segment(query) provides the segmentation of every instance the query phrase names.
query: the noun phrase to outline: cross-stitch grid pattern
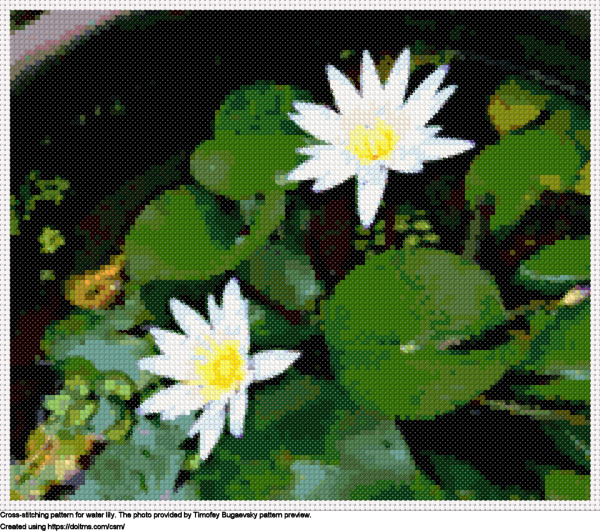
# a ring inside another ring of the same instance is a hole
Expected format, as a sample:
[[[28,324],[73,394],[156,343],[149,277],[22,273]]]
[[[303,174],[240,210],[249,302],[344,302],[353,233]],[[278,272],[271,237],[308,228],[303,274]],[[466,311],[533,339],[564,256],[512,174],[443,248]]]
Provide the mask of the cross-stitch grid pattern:
[[[44,44],[45,62],[11,50],[11,337],[11,500],[401,500],[590,500],[590,211],[589,12],[372,12],[335,14],[165,11],[102,14],[108,23],[78,42]],[[10,12],[15,29],[39,15],[39,23],[53,14]],[[77,31],[63,12],[66,39]]]

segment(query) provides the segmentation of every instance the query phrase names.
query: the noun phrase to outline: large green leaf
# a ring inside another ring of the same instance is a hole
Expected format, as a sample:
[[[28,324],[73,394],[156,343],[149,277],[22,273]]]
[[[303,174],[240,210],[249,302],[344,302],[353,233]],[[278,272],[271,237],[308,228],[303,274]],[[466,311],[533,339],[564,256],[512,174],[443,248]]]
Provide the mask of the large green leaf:
[[[302,135],[239,135],[229,132],[222,132],[213,140],[209,140],[198,146],[191,156],[190,163],[191,173],[198,182],[216,194],[223,195],[235,200],[250,199],[258,193],[266,193],[274,189],[295,189],[299,182],[286,180],[286,175],[306,157],[296,154],[296,148],[306,146],[306,137]]]
[[[64,355],[73,358],[83,358],[91,362],[98,371],[111,371],[116,370],[121,371],[127,375],[135,382],[140,381],[140,372],[137,364],[137,360],[146,355],[151,351],[151,345],[148,341],[129,336],[124,336],[119,339],[109,339],[89,337],[83,344],[76,344]]]
[[[333,355],[336,372],[341,384],[347,388],[355,402],[380,410],[389,416],[398,416],[404,419],[430,419],[446,413],[467,402],[496,383],[511,365],[522,360],[526,354],[526,345],[519,343],[510,343],[490,351],[436,351],[431,347],[420,351],[408,352],[397,346],[359,346],[347,349],[343,352],[335,351]]]
[[[544,88],[523,78],[512,77],[502,83],[490,100],[488,111],[491,121],[498,132],[503,133],[520,128],[537,118],[542,110],[544,110],[546,102],[551,97]]]
[[[582,165],[580,157],[571,140],[551,130],[530,130],[520,134],[508,134],[496,145],[489,146],[474,160],[466,177],[465,188],[465,197],[474,205],[488,193],[495,197],[495,213],[490,220],[490,229],[494,230],[504,226],[510,225],[535,203],[545,189],[561,190],[566,187],[574,184],[576,173]]]
[[[586,301],[574,307],[564,307],[560,309],[555,318],[545,323],[542,330],[532,343],[531,348],[531,358],[527,362],[527,368],[535,369],[539,374],[561,374],[561,371],[589,369],[590,365],[591,341],[591,323],[590,302]]]
[[[558,295],[564,292],[577,283],[589,281],[591,273],[591,253],[590,240],[560,240],[551,245],[542,247],[537,253],[522,264],[515,278],[515,282],[528,288],[539,290],[550,295]]]
[[[487,273],[451,254],[436,250],[420,249],[415,251],[389,252],[370,258],[363,267],[358,267],[337,286],[333,297],[325,306],[325,338],[332,350],[332,364],[340,381],[349,391],[356,402],[378,409],[391,416],[398,415],[404,418],[432,418],[466,402],[498,381],[511,364],[521,360],[526,354],[526,347],[518,343],[510,343],[490,351],[461,351],[443,350],[452,342],[478,335],[486,328],[503,322],[505,315],[497,287]]]
[[[430,249],[419,249],[411,251],[390,251],[369,258],[363,266],[358,266],[337,285],[334,296],[325,306],[325,333],[328,344],[341,350],[369,345],[393,345],[402,346],[409,351],[444,342],[478,335],[486,328],[503,323],[505,315],[499,292],[491,276],[476,265],[467,262],[448,252]]]
[[[149,204],[138,218],[125,240],[125,254],[129,260],[130,276],[134,282],[143,283],[153,280],[204,280],[223,271],[224,263],[221,256],[234,244],[241,223],[241,219],[236,223],[234,219],[225,225],[223,217],[215,214],[216,206],[211,196],[193,192],[185,186],[177,190],[169,191]],[[211,227],[219,227],[220,234],[215,233],[211,234]],[[218,219],[212,220],[216,215]]]

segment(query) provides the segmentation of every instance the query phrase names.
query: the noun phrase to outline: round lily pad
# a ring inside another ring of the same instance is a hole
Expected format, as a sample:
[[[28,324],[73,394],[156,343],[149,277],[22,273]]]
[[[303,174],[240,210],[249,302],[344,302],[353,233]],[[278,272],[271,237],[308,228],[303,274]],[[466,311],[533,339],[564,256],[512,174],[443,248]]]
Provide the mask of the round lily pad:
[[[336,288],[334,296],[325,306],[325,338],[332,351],[332,362],[336,375],[357,403],[378,409],[388,415],[406,418],[432,418],[453,409],[494,384],[502,375],[515,357],[519,358],[525,354],[511,344],[491,351],[461,351],[443,350],[451,342],[476,336],[486,328],[503,322],[505,314],[497,287],[488,273],[450,253],[438,250],[419,249],[414,251],[390,252],[375,256],[349,274]]]
[[[559,295],[578,283],[583,282],[589,282],[591,274],[591,253],[590,240],[560,240],[551,245],[542,247],[539,252],[524,262],[520,267],[515,277],[515,283],[522,285],[529,289],[541,291],[546,294],[554,296]]]

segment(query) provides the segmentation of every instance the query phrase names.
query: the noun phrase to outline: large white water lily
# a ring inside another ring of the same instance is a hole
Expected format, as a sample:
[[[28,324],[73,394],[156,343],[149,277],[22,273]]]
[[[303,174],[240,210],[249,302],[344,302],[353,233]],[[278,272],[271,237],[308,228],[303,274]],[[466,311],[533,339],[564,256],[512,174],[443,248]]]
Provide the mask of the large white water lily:
[[[263,351],[249,357],[250,338],[248,319],[248,302],[242,297],[237,280],[233,279],[225,286],[221,308],[211,294],[208,298],[209,322],[191,308],[176,299],[171,299],[170,306],[172,314],[185,335],[152,327],[149,331],[163,355],[140,359],[139,368],[180,382],[157,393],[142,403],[138,411],[140,415],[159,413],[164,420],[172,420],[179,416],[203,409],[202,415],[192,426],[187,434],[191,437],[200,432],[199,454],[201,459],[207,459],[223,431],[228,410],[230,433],[236,437],[242,437],[248,398],[248,386],[254,382],[269,379],[283,372],[300,356],[300,352],[283,350]]]
[[[454,84],[438,91],[449,68],[446,64],[437,69],[405,100],[410,71],[410,50],[406,49],[395,62],[386,83],[382,85],[370,54],[364,50],[361,71],[359,93],[352,82],[331,65],[327,66],[327,74],[338,112],[326,106],[294,101],[294,108],[298,114],[289,114],[290,118],[300,127],[327,144],[299,148],[297,152],[312,157],[287,175],[290,180],[316,179],[313,190],[318,192],[329,189],[356,175],[358,207],[361,223],[368,228],[373,222],[382,198],[390,169],[404,173],[422,172],[424,162],[443,159],[454,156],[474,147],[474,141],[440,137],[441,126],[426,126],[457,88]]]

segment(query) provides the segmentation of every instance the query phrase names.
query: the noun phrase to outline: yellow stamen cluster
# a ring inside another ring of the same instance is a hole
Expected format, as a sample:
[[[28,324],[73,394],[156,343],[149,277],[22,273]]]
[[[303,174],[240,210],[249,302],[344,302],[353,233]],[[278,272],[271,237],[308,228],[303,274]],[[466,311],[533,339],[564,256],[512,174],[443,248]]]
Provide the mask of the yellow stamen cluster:
[[[181,381],[187,385],[204,385],[203,394],[207,394],[206,398],[210,400],[218,399],[223,393],[237,389],[245,377],[245,362],[239,351],[240,341],[225,341],[219,344],[211,340],[210,351],[200,347],[196,349],[196,356],[202,356],[202,360],[195,361],[195,374],[198,379]]]
[[[361,164],[370,164],[377,160],[384,158],[391,153],[399,140],[399,136],[393,128],[385,122],[377,118],[373,127],[368,127],[364,125],[357,125],[350,133],[350,143],[347,149],[358,158]]]

